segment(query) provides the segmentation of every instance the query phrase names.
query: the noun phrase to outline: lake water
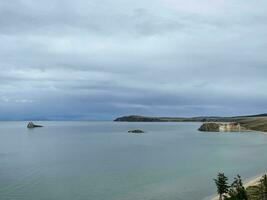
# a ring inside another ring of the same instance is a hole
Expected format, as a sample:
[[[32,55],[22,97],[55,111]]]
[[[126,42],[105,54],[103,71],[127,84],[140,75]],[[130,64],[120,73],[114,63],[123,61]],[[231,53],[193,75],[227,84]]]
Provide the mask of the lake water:
[[[215,193],[216,189],[212,180],[220,170],[231,178],[239,173],[245,179],[255,176],[267,170],[267,135],[255,133],[232,133],[228,134],[208,133],[197,132],[200,123],[127,123],[105,122],[38,122],[46,127],[28,130],[25,122],[0,122],[0,200],[7,200],[202,200]],[[146,134],[127,134],[128,129],[144,129]]]

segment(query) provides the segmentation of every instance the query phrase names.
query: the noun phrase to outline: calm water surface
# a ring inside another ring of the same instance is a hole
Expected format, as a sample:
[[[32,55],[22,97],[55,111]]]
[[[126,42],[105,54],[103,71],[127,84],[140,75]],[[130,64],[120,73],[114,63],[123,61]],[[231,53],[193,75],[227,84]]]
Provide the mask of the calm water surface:
[[[252,133],[235,133],[227,134],[205,133],[198,132],[199,123],[126,123],[104,122],[39,122],[46,127],[37,129],[27,130],[25,122],[0,122],[0,200],[7,200],[200,200],[205,199],[216,192],[212,179],[219,171],[223,171],[231,178],[238,173],[245,179],[252,177],[267,170],[267,135]],[[139,135],[126,133],[130,129],[143,129],[147,133]]]

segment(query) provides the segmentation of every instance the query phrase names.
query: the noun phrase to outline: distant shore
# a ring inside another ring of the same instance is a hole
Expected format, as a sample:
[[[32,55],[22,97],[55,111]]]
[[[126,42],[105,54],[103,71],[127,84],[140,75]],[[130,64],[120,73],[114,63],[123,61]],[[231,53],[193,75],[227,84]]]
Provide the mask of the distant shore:
[[[189,118],[183,117],[155,117],[139,116],[133,115],[120,117],[115,119],[114,121],[119,122],[236,122],[240,124],[240,125],[248,130],[264,132],[267,132],[267,114],[261,114],[259,115],[242,116],[226,117],[212,117],[214,116],[208,117],[210,116],[204,117],[193,117]]]

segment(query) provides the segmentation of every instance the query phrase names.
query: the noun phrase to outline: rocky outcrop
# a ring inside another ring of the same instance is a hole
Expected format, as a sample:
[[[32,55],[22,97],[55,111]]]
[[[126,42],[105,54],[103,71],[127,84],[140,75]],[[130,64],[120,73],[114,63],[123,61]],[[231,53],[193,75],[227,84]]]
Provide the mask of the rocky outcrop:
[[[198,129],[199,131],[214,132],[219,132],[220,129],[220,125],[217,123],[204,123],[204,125],[203,123],[199,129]]]
[[[199,129],[199,131],[214,132],[236,132],[245,131],[247,130],[238,123],[234,122],[232,123],[206,123],[202,124],[202,125]]]
[[[137,129],[135,130],[129,130],[128,133],[136,133],[137,134],[144,133],[144,131],[142,130]]]
[[[33,128],[42,127],[44,126],[34,124],[33,122],[29,122],[27,126],[27,128]]]

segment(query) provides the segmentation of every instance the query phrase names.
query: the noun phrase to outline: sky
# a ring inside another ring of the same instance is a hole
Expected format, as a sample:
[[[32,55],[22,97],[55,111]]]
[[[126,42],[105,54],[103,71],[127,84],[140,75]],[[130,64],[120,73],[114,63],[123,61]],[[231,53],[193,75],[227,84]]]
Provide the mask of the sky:
[[[267,0],[246,1],[242,0],[104,0],[0,0],[0,120],[110,120],[123,115],[174,116],[225,116],[267,113],[267,51]]]

